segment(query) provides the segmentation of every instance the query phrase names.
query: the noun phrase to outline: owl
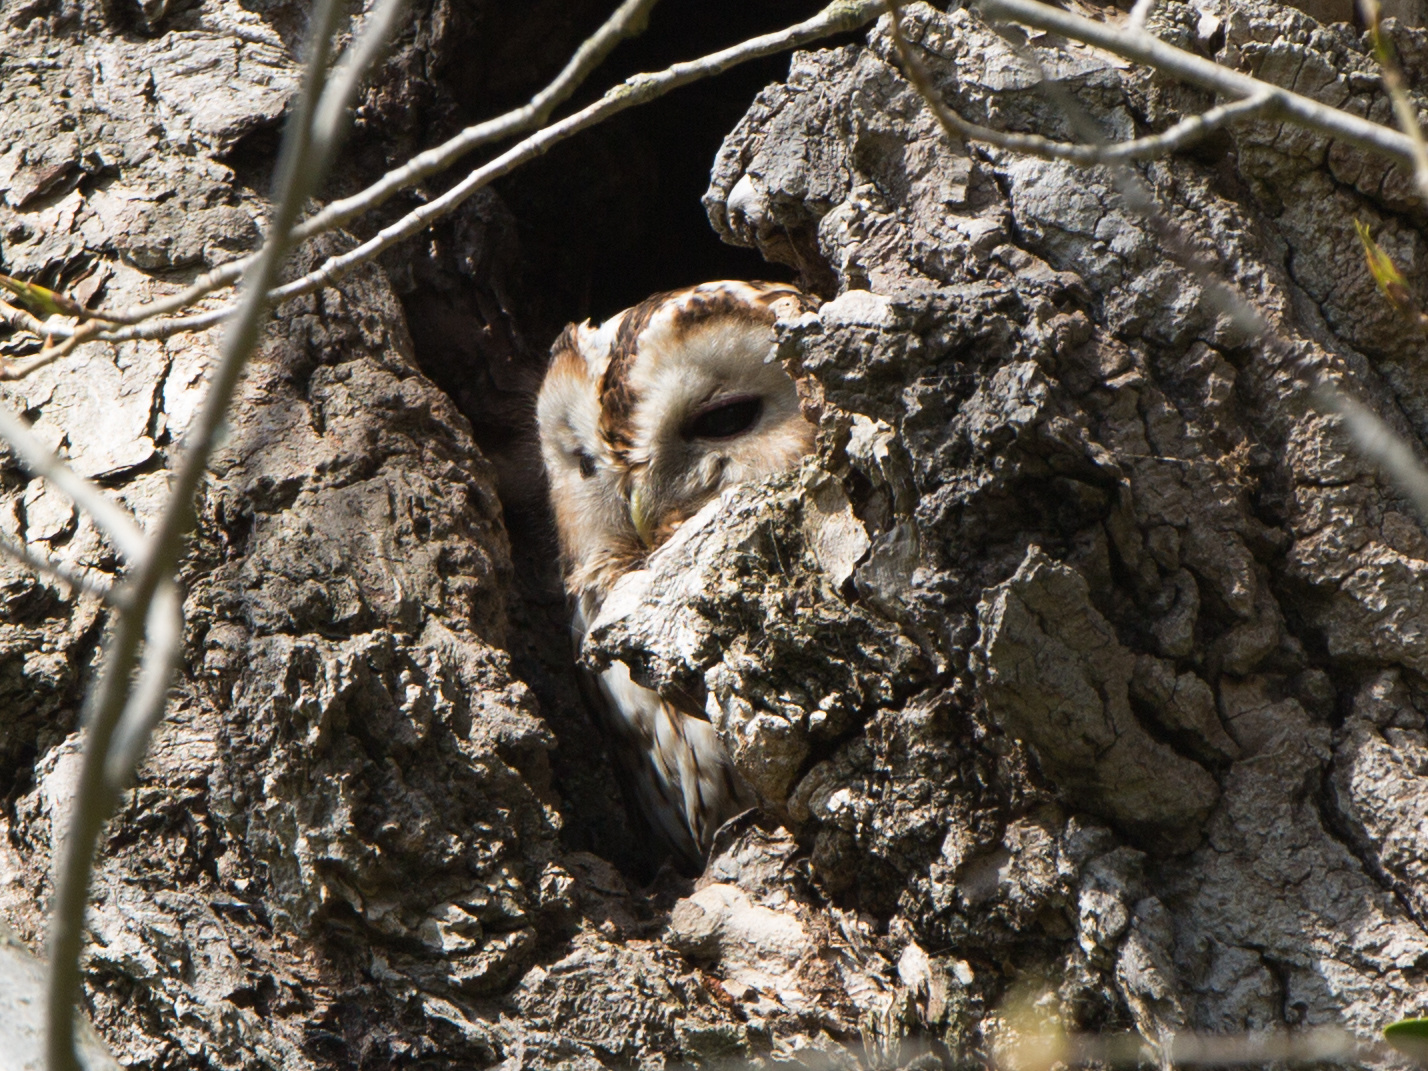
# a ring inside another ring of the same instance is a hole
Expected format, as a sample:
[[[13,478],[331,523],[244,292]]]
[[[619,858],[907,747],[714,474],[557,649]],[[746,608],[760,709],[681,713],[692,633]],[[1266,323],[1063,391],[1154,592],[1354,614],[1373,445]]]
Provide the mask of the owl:
[[[801,412],[795,384],[773,353],[775,321],[815,309],[816,301],[791,285],[723,280],[654,296],[598,325],[570,324],[558,338],[536,403],[540,442],[560,544],[564,581],[574,609],[572,631],[577,647],[615,581],[644,562],[682,522],[727,488],[797,465],[813,447],[814,429]],[[686,864],[699,867],[720,824],[758,802],[737,772],[707,719],[634,682],[626,665],[616,662],[596,676],[593,691],[613,751],[645,816]]]

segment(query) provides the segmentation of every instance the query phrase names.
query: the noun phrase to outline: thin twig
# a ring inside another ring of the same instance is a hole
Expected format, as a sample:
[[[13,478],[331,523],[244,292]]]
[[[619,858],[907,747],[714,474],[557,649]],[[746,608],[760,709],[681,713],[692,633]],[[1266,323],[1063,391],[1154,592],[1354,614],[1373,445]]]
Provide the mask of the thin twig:
[[[442,144],[422,152],[360,192],[330,204],[295,228],[294,241],[301,241],[337,228],[386,202],[397,193],[446,168],[476,148],[543,123],[553,110],[577,89],[620,41],[639,31],[657,0],[626,0],[601,27],[579,47],[562,71],[527,103],[498,117],[469,126]],[[212,269],[183,292],[124,310],[125,323],[137,323],[189,307],[208,294],[234,283],[257,255],[251,254]]]
[[[332,128],[314,132],[317,110],[350,88],[345,79],[324,96],[332,38],[343,10],[340,0],[318,0],[311,15],[308,63],[279,154],[273,211],[265,244],[246,277],[234,322],[225,336],[207,394],[185,437],[184,450],[166,507],[123,592],[129,606],[117,615],[101,673],[87,704],[88,729],[68,835],[64,841],[56,875],[47,1006],[47,1058],[49,1071],[79,1071],[73,1042],[74,1004],[80,990],[80,958],[89,884],[98,838],[128,774],[115,766],[125,756],[136,761],[148,731],[160,716],[182,638],[182,620],[171,619],[181,600],[173,579],[184,538],[193,523],[193,501],[243,368],[258,339],[270,308],[268,293],[286,257],[296,217],[330,165],[337,138]],[[389,11],[371,16],[367,31],[392,24]],[[136,687],[130,687],[143,637],[148,637]],[[121,725],[126,727],[116,752],[114,738]],[[357,43],[357,54],[372,54],[367,45]],[[379,0],[381,7],[401,0]]]
[[[125,789],[145,752],[152,732],[162,717],[172,675],[177,669],[182,650],[183,626],[182,599],[177,583],[167,578],[158,586],[146,626],[145,646],[147,653],[139,677],[119,718],[104,767],[104,780],[111,792],[117,794]]]
[[[91,309],[75,298],[62,291],[55,291],[32,282],[0,273],[0,288],[13,294],[23,303],[49,316],[72,318],[82,322],[96,319],[112,324],[135,322],[131,319],[123,319],[101,311]]]
[[[146,547],[146,537],[131,514],[110,498],[95,484],[76,473],[57,457],[35,434],[24,420],[4,406],[0,406],[0,438],[6,442],[32,474],[47,480],[90,516],[96,525],[113,543],[126,560],[132,561],[142,555]]]
[[[633,76],[584,109],[533,134],[487,164],[475,170],[444,194],[421,206],[348,252],[328,259],[311,272],[271,292],[273,302],[285,302],[322,288],[399,242],[418,233],[446,215],[481,188],[548,151],[554,145],[629,108],[642,105],[694,81],[721,73],[731,67],[866,24],[882,10],[883,0],[840,0],[810,19],[782,31],[765,35],[692,61],[676,64],[659,72]],[[233,307],[229,306],[190,316],[151,322],[100,334],[102,340],[156,339],[209,328],[233,315]]]
[[[101,320],[93,319],[84,323],[67,338],[57,345],[47,346],[38,353],[24,360],[0,363],[0,381],[12,381],[19,380],[69,354],[82,343],[95,337],[103,327]]]
[[[1417,458],[1410,444],[1370,409],[1334,385],[1325,382],[1316,390],[1315,396],[1321,407],[1340,416],[1359,451],[1375,464],[1381,471],[1413,504],[1423,522],[1428,525],[1428,469]]]
[[[901,29],[902,12],[900,0],[886,0],[890,16],[890,36],[902,60],[909,80],[928,105],[950,139],[980,142],[1043,159],[1065,161],[1080,166],[1095,166],[1123,161],[1153,159],[1184,148],[1232,122],[1258,118],[1276,109],[1280,91],[1267,86],[1254,96],[1212,108],[1201,114],[1180,121],[1158,134],[1119,143],[1103,144],[1077,144],[1059,141],[1038,135],[996,130],[970,122],[955,111],[937,89],[925,65],[910,45]]]
[[[1411,139],[1407,136],[1168,45],[1139,29],[1119,29],[1059,10],[1033,0],[978,0],[977,10],[1061,34],[1154,67],[1230,98],[1229,102],[1155,136],[1115,146],[1097,148],[1064,144],[1036,136],[1011,134],[969,124],[953,113],[938,116],[960,129],[958,135],[1045,157],[1089,164],[1148,158],[1176,149],[1228,123],[1272,112],[1287,120],[1413,166],[1417,160]],[[828,6],[818,17],[781,32],[655,74],[635,76],[580,113],[536,133],[432,203],[422,206],[352,252],[330,260],[272,297],[279,301],[309,293],[444,215],[476,190],[570,136],[626,108],[647,102],[697,78],[716,74],[735,64],[862,25],[876,15],[880,0],[849,0]],[[306,238],[378,205],[402,187],[430,174],[476,145],[517,129],[532,105],[468,129],[444,145],[424,153],[359,194],[329,206],[299,227],[297,237]],[[217,268],[182,294],[143,306],[147,322],[101,333],[101,340],[158,339],[209,328],[233,315],[231,306],[173,319],[157,319],[232,281],[251,257]]]
[[[103,672],[86,702],[89,725],[69,826],[63,842],[52,845],[58,856],[55,872],[56,889],[50,924],[50,967],[46,992],[46,1071],[80,1071],[74,1048],[74,1005],[80,990],[80,963],[89,880],[97,841],[118,797],[104,780],[104,756],[114,726],[103,717],[111,706],[116,708],[124,702],[127,678],[136,663],[144,621],[133,611],[116,613],[114,629],[106,646]],[[122,668],[126,672],[123,680],[115,671]]]
[[[1203,113],[1177,122],[1159,134],[1147,136],[1123,143],[1115,143],[1100,147],[1098,163],[1112,163],[1156,159],[1186,147],[1234,122],[1263,118],[1274,113],[1278,106],[1279,92],[1272,88],[1267,88],[1258,95],[1208,109]]]
[[[1135,31],[1143,30],[1146,22],[1154,9],[1157,0],[1135,0],[1128,21],[1128,26]]]
[[[1414,177],[1421,197],[1428,203],[1428,145],[1425,140],[1417,111],[1408,95],[1407,83],[1390,42],[1382,33],[1380,0],[1359,0],[1378,62],[1381,68],[1383,81],[1391,101],[1399,127],[1411,139],[1414,155]]]
[[[379,0],[368,15],[351,45],[340,57],[335,67],[328,75],[313,113],[310,133],[312,153],[319,158],[334,159],[351,125],[349,114],[368,71],[385,52],[389,41],[407,7],[406,0]],[[289,247],[296,243],[290,234],[284,242]]]
[[[1389,157],[1412,167],[1416,158],[1409,136],[1225,67],[1168,44],[1143,31],[1119,28],[1072,14],[1036,0],[975,0],[973,9],[990,18],[1013,21],[1098,47],[1234,100],[1249,98],[1269,89],[1276,93],[1276,106],[1286,120],[1372,152]]]
[[[13,329],[30,333],[42,338],[47,334],[55,334],[47,325],[27,310],[15,306],[5,301],[0,301],[0,319],[10,325]]]
[[[33,552],[27,547],[0,534],[0,552],[9,555],[37,572],[48,575],[75,590],[90,594],[113,606],[115,602],[112,585],[99,583],[63,564]]]
[[[641,30],[656,0],[626,0],[596,33],[581,45],[561,73],[527,104],[494,119],[470,126],[443,144],[421,153],[359,193],[332,203],[298,226],[296,237],[301,241],[335,228],[380,205],[401,190],[443,170],[474,149],[501,138],[545,123],[552,111],[578,88],[619,42]]]

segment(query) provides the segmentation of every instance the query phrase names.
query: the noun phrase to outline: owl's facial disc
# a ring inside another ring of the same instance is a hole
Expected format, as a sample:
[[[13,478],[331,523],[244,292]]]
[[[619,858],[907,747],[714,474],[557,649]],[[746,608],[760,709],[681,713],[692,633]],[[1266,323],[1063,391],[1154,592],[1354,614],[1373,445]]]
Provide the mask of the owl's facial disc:
[[[811,447],[812,430],[799,411],[795,387],[780,365],[759,361],[750,374],[748,364],[734,385],[720,378],[686,394],[683,404],[671,405],[668,418],[653,436],[647,462],[630,472],[626,493],[632,523],[645,546],[655,547],[672,529],[729,486],[776,472],[795,464]]]
[[[628,447],[621,452],[625,468],[623,489],[631,523],[646,547],[657,547],[679,525],[727,488],[795,466],[812,447],[813,429],[802,416],[795,384],[775,354],[774,312],[757,302],[757,289],[724,291],[711,283],[703,299],[670,302],[648,322],[634,351],[621,397],[634,400],[621,430]]]

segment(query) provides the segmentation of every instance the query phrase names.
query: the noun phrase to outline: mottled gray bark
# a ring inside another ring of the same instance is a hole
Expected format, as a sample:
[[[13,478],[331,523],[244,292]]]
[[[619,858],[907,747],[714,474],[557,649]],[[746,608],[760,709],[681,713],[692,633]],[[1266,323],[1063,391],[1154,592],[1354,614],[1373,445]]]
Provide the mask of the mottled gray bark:
[[[95,881],[87,971],[92,1018],[120,1056],[142,1065],[319,1067],[353,1053],[379,1062],[428,1048],[467,1064],[491,1059],[501,1046],[469,1001],[508,988],[530,965],[549,919],[568,915],[571,878],[554,860],[559,817],[544,757],[553,741],[503,652],[511,562],[490,472],[452,403],[416,371],[402,310],[380,272],[368,269],[336,291],[282,311],[255,358],[199,506],[200,531],[184,564],[189,625],[187,668],[134,791],[111,831]],[[223,160],[244,135],[276,123],[294,88],[293,11],[275,10],[271,22],[241,8],[203,6],[150,39],[120,33],[95,10],[36,11],[9,24],[4,50],[5,270],[125,307],[244,247],[257,232],[264,203]],[[103,629],[101,609],[7,563],[5,759],[11,794],[3,852],[5,912],[38,948],[43,932],[51,850],[70,801],[78,744],[74,713]],[[161,502],[174,447],[196,406],[215,340],[207,336],[97,348],[8,388],[6,395],[81,472],[101,480],[148,522]],[[110,573],[115,561],[86,519],[11,463],[3,522],[12,536],[77,567]]]
[[[543,614],[514,572],[493,472],[454,403],[422,376],[392,284],[376,267],[280,311],[247,378],[184,565],[191,636],[171,712],[102,850],[86,965],[89,1012],[115,1053],[133,1067],[658,1066],[767,1058],[886,1065],[994,1050],[1007,1001],[1041,988],[1069,1028],[1138,1031],[1156,1045],[1175,1031],[1339,1024],[1364,1036],[1418,1006],[1428,949],[1424,794],[1427,539],[1419,522],[1312,404],[1301,372],[1322,368],[1412,436],[1428,434],[1420,342],[1373,291],[1350,222],[1367,221],[1422,293],[1428,252],[1407,179],[1353,150],[1262,121],[1141,173],[1176,232],[1219,267],[1276,328],[1281,348],[1245,335],[1118,192],[1111,176],[948,143],[875,30],[866,43],[799,55],[725,142],[706,203],[720,235],[796,268],[831,301],[778,335],[821,430],[819,455],[801,471],[734,492],[694,521],[610,598],[586,658],[626,658],[645,681],[703,705],[767,806],[723,831],[705,876],[636,890],[609,862],[561,840],[601,787],[552,773],[584,760],[573,687],[541,681],[546,709],[512,666]],[[0,269],[119,307],[167,291],[256,238],[270,129],[293,92],[298,9],[206,2],[179,12],[41,1],[7,8],[0,31]],[[0,559],[0,785],[0,915],[41,950],[53,843],[73,791],[77,707],[104,629],[101,606]],[[2,392],[74,464],[150,520],[213,353],[212,337],[87,349]],[[1337,106],[1387,119],[1373,64],[1356,34],[1263,0],[1163,2],[1151,25],[1165,37]],[[913,6],[911,27],[946,95],[973,120],[1065,137],[1068,120],[1006,44],[966,13]],[[1089,50],[1033,40],[1032,51],[1111,137],[1158,129],[1211,101]],[[87,519],[7,460],[0,488],[4,532],[75,567],[111,575],[116,561]],[[449,12],[422,10],[366,110],[368,139],[425,107]],[[1428,34],[1398,27],[1393,35],[1414,77],[1428,72]]]
[[[1425,432],[1419,337],[1375,293],[1353,236],[1352,219],[1370,223],[1421,293],[1424,245],[1404,176],[1337,144],[1270,123],[1252,123],[1194,154],[1139,170],[1179,242],[1212,261],[1273,325],[1282,346],[1246,336],[1214,300],[1213,282],[1177,262],[1165,232],[1126,204],[1112,175],[948,144],[903,78],[884,35],[869,44],[799,57],[786,84],[767,89],[725,144],[706,203],[717,230],[824,279],[837,292],[814,319],[786,327],[782,345],[823,413],[822,471],[845,476],[873,549],[852,575],[862,608],[884,604],[940,671],[905,703],[865,707],[863,727],[812,768],[786,798],[822,885],[889,915],[888,932],[939,954],[918,956],[923,1021],[956,1045],[983,1035],[985,1009],[1005,999],[1008,962],[1060,996],[1055,1011],[1079,1029],[1132,1025],[1154,1042],[1176,1031],[1340,1024],[1364,1036],[1419,1005],[1427,937],[1418,880],[1428,849],[1420,829],[1424,538],[1420,524],[1313,405],[1302,373],[1316,367],[1368,399],[1410,436]],[[1355,33],[1267,3],[1205,9],[1167,2],[1153,16],[1156,33],[1336,106],[1387,119],[1374,68]],[[917,6],[916,34],[948,99],[976,122],[1065,136],[1069,122],[1010,47],[966,13]],[[1211,101],[1088,51],[1032,40],[1031,52],[1111,138],[1157,129]],[[756,700],[720,724],[735,739],[759,723]],[[1424,32],[1393,29],[1416,79]],[[885,456],[863,444],[890,433]]]

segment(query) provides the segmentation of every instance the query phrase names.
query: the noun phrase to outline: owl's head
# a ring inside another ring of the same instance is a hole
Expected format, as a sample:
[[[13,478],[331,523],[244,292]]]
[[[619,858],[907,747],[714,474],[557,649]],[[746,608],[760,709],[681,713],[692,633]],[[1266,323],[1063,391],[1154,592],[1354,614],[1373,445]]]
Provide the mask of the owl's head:
[[[794,382],[774,355],[774,321],[815,307],[811,297],[782,284],[717,282],[653,297],[595,328],[572,325],[560,339],[538,403],[541,438],[569,575],[589,572],[603,546],[628,557],[631,547],[653,549],[679,524],[725,488],[794,466],[813,447],[814,429],[802,415]]]
[[[809,299],[793,288],[726,282],[708,284],[664,298],[638,333],[630,360],[607,367],[602,392],[606,436],[622,466],[622,486],[633,526],[645,546],[658,546],[674,527],[728,487],[794,466],[812,448],[814,429],[802,415],[794,382],[774,355],[774,324],[780,312],[801,310]]]

